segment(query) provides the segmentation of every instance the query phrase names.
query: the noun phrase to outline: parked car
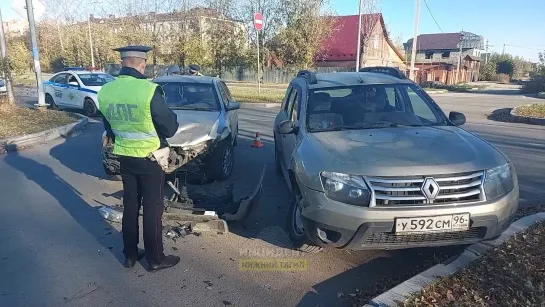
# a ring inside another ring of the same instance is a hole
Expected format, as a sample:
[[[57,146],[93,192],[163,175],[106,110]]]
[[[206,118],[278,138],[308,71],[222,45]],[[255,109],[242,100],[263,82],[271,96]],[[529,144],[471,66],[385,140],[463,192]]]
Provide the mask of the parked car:
[[[83,110],[84,115],[92,117],[98,115],[98,106],[97,93],[103,85],[116,79],[112,76],[102,72],[87,71],[82,68],[72,68],[71,70],[63,71],[53,75],[48,81],[43,82],[44,86],[45,98],[46,103],[53,109],[66,108]]]
[[[287,231],[291,239],[300,250],[314,253],[324,247],[354,249],[393,249],[475,243],[499,236],[512,222],[518,206],[519,187],[516,172],[508,157],[483,139],[459,127],[465,123],[465,115],[453,111],[447,117],[429,95],[414,83],[395,70],[387,71],[367,69],[366,72],[316,74],[302,70],[289,85],[274,127],[276,170],[283,176],[292,194],[292,201],[287,219]]]
[[[0,94],[2,94],[7,93],[7,89],[6,82],[2,79],[0,77]]]
[[[172,173],[188,164],[199,167],[209,179],[224,180],[231,176],[234,163],[234,152],[233,147],[237,145],[238,127],[238,111],[240,104],[234,101],[226,84],[218,78],[174,75],[158,77],[152,81],[162,87],[165,94],[165,99],[170,108],[176,113],[179,124],[178,132],[167,140],[171,148],[170,165],[166,173]],[[113,144],[106,139],[105,131],[103,137],[103,164],[105,173],[110,177],[115,177],[119,175],[119,163],[113,152]]]

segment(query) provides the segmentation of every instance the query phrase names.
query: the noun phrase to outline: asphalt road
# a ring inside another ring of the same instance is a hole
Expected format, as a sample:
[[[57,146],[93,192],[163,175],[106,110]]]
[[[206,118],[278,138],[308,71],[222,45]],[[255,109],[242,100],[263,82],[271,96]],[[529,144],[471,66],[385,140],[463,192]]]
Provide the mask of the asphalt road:
[[[0,256],[0,306],[178,306],[338,306],[342,306],[356,289],[373,292],[385,280],[402,278],[424,264],[431,263],[437,254],[455,254],[460,248],[435,248],[400,251],[352,252],[330,250],[314,255],[293,255],[271,238],[284,235],[282,230],[288,205],[288,190],[273,169],[274,145],[271,138],[272,121],[278,110],[274,108],[259,108],[245,105],[240,111],[240,138],[236,152],[235,170],[232,181],[236,182],[235,193],[241,198],[252,188],[263,165],[268,164],[261,201],[246,221],[230,224],[232,234],[189,236],[177,243],[165,239],[165,252],[179,255],[183,261],[174,269],[148,274],[140,264],[130,271],[122,267],[122,243],[118,225],[111,226],[102,221],[95,207],[119,202],[120,183],[103,180],[99,154],[101,122],[92,121],[84,132],[67,139],[57,140],[20,152],[0,156]],[[508,154],[516,166],[521,186],[521,197],[526,205],[544,200],[545,195],[540,189],[545,183],[545,127],[495,122],[486,119],[486,114],[496,109],[534,102],[536,99],[500,92],[494,94],[444,94],[433,97],[446,111],[457,110],[465,113],[469,121],[464,127],[491,142]],[[301,272],[243,272],[238,269],[241,259],[272,256],[297,257],[308,261],[309,269]],[[255,132],[260,132],[265,146],[259,149],[249,147]],[[18,91],[22,101],[35,99],[32,94]]]

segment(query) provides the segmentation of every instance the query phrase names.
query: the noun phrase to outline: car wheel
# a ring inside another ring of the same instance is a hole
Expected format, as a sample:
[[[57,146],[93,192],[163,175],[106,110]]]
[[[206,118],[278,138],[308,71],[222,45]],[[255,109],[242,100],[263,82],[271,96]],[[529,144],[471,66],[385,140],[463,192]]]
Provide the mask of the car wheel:
[[[234,152],[233,147],[231,143],[227,138],[218,144],[213,150],[207,160],[206,173],[207,176],[215,180],[220,181],[228,179],[232,174],[234,163]]]
[[[308,238],[303,226],[302,215],[302,206],[301,204],[303,200],[301,193],[294,193],[288,213],[287,224],[287,231],[295,249],[307,253],[316,253],[320,252],[323,248],[319,246],[313,245]]]
[[[85,116],[91,117],[96,116],[98,110],[93,100],[89,98],[86,98],[84,102],[83,108],[83,112]]]
[[[53,98],[50,94],[46,94],[45,97],[45,103],[49,105],[49,109],[54,110],[58,110],[58,106],[56,104]]]

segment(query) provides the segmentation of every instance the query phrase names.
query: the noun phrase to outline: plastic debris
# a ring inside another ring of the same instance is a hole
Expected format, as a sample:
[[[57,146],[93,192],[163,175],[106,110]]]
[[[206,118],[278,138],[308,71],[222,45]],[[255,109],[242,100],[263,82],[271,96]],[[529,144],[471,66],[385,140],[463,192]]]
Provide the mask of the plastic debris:
[[[114,209],[110,207],[103,206],[98,209],[102,217],[107,220],[114,222],[121,223],[123,217],[123,213]]]
[[[165,235],[166,237],[172,239],[176,243],[176,239],[185,237],[186,236],[193,233],[192,230],[190,222],[182,225],[173,227],[167,227]]]

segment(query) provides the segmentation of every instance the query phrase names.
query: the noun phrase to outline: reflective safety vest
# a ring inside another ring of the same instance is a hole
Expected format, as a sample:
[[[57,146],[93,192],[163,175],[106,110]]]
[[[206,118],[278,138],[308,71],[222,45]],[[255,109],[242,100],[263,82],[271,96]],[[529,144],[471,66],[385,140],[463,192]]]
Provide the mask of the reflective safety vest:
[[[160,147],[160,140],[154,126],[151,114],[151,101],[156,89],[157,85],[147,80],[138,79],[131,76],[121,75],[115,80],[104,85],[98,93],[99,110],[110,124],[113,132],[115,136],[115,140],[113,153],[116,155],[143,158],[148,157],[152,152]]]

